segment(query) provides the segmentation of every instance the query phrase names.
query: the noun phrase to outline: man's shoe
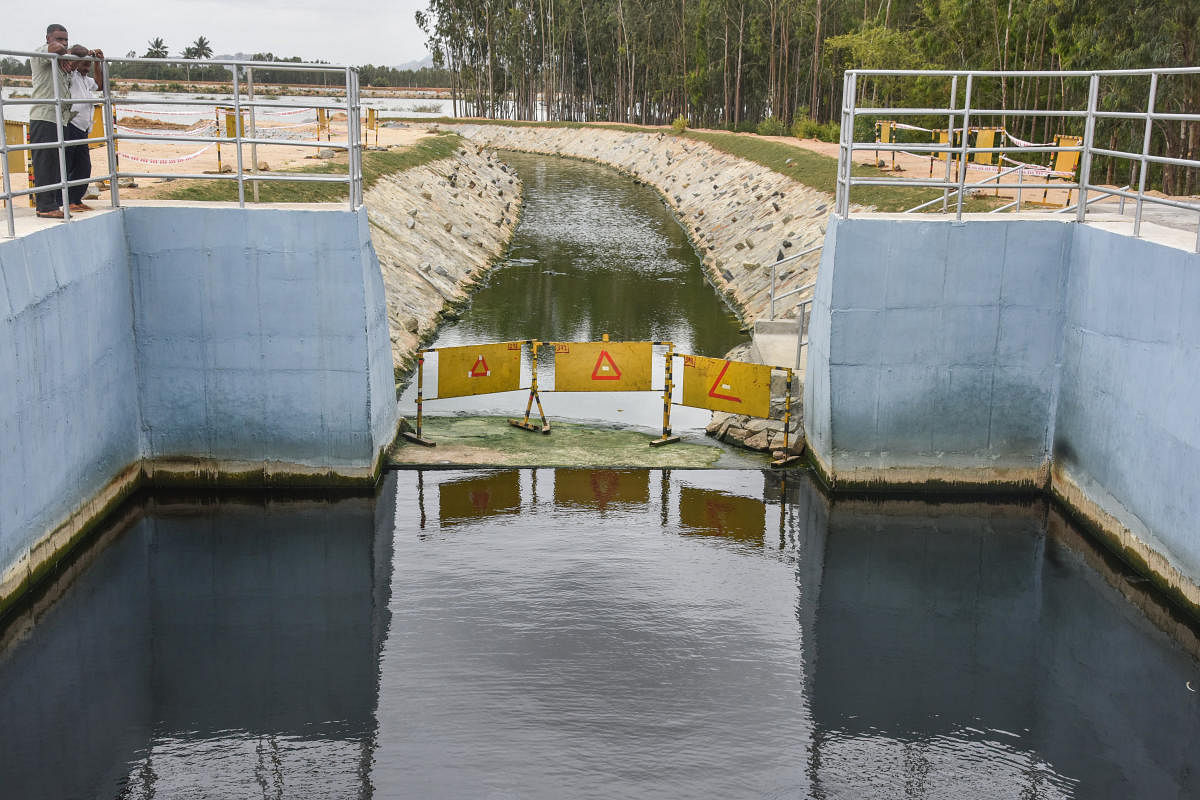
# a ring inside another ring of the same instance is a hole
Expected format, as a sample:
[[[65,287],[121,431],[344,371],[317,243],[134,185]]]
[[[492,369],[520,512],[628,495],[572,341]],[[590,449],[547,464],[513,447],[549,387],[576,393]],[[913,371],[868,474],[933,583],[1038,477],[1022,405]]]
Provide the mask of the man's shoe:
[[[91,206],[81,202],[82,203],[72,203],[69,207],[72,212],[85,212],[95,209]]]
[[[64,219],[64,212],[60,209],[55,209],[50,211],[40,211],[36,212],[36,216],[41,218]]]

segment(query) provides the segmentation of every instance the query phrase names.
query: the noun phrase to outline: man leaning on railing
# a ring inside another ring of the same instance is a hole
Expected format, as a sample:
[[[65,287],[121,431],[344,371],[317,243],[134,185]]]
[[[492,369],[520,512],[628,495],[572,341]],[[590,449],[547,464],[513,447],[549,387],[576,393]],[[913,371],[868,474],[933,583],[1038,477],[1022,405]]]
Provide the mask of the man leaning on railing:
[[[70,62],[52,59],[32,58],[32,99],[55,99],[54,81],[58,81],[57,97],[70,98]],[[36,104],[31,107],[29,134],[31,144],[60,142],[67,138],[65,128],[69,125],[74,113],[69,106],[63,107],[61,114],[63,129],[58,128],[54,104]],[[35,186],[40,187],[60,182],[59,152],[52,147],[31,151]],[[56,190],[37,192],[36,197],[37,217],[63,218],[62,193]],[[68,35],[64,25],[52,24],[47,27],[45,44],[37,48],[36,52],[53,53],[61,56],[68,52]]]
[[[72,104],[73,120],[64,126],[70,140],[76,141],[89,138],[94,120],[95,92],[104,86],[103,62],[90,59],[103,59],[102,51],[89,49],[77,44],[70,48],[70,53],[80,59],[71,66],[71,99],[85,101]],[[68,179],[73,181],[91,178],[91,159],[89,146],[79,143],[66,149],[66,160]],[[83,201],[88,187],[87,182],[68,187],[69,199],[71,213],[94,210]]]

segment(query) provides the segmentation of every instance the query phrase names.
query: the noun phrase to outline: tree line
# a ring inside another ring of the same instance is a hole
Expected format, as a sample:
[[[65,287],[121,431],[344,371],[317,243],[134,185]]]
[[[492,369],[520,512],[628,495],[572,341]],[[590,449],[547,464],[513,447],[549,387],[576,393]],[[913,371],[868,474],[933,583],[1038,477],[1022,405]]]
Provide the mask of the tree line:
[[[851,68],[1018,70],[1120,69],[1196,65],[1200,25],[1200,2],[1193,0],[912,0],[616,0],[429,0],[428,8],[415,14],[436,64],[451,74],[456,114],[488,117],[663,124],[683,117],[689,125],[777,133],[837,119],[842,104],[842,73]],[[1027,77],[976,81],[970,102],[975,108],[1085,109],[1089,81]],[[950,101],[949,80],[891,78],[859,82],[857,103],[944,108]],[[1159,120],[1152,133],[1161,153],[1184,158],[1200,158],[1200,125]],[[1024,140],[1048,141],[1057,133],[1078,133],[1075,119],[1002,118],[977,122],[1005,127]],[[1200,110],[1200,77],[1160,80],[1156,105],[1159,110]],[[1100,108],[1145,110],[1148,78],[1104,81]],[[1096,132],[1097,145],[1141,151],[1142,125],[1102,120]],[[1156,175],[1166,191],[1186,195],[1196,190],[1196,170],[1167,169]],[[926,127],[947,127],[945,118],[905,119]],[[869,136],[873,121],[865,119],[857,137]],[[1097,166],[1110,172],[1119,167],[1102,159]],[[965,87],[960,80],[957,103],[963,103]]]

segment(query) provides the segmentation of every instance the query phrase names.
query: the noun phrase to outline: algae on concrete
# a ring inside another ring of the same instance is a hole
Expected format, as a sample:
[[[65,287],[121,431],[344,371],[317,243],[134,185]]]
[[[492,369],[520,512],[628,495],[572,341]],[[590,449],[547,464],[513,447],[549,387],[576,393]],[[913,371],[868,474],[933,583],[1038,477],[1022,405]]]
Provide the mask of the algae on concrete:
[[[504,417],[426,417],[423,422],[422,435],[437,444],[430,448],[402,440],[391,452],[388,464],[407,466],[467,465],[561,467],[589,466],[667,468],[706,468],[715,466],[727,451],[718,446],[683,442],[652,448],[649,443],[655,436],[645,432],[608,427],[598,427],[553,421],[549,436],[512,427]]]

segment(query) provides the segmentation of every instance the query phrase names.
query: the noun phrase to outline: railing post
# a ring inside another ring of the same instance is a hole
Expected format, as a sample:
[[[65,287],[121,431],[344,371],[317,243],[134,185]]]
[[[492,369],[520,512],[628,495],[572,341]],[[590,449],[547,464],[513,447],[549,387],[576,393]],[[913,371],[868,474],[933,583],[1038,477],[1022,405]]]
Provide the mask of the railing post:
[[[856,91],[856,73],[852,70],[845,72],[843,88],[843,99],[841,119],[836,207],[840,216],[844,218],[849,216],[850,194],[850,181],[852,161],[852,144],[854,140],[854,95]]]
[[[1134,237],[1140,237],[1140,232],[1147,171],[1147,162],[1152,134],[1152,117],[1156,103],[1158,73],[1152,73],[1148,97],[1147,114],[1145,122],[1142,154],[1139,164],[1139,173],[1138,194],[1135,209],[1133,232]]]
[[[247,87],[249,107],[249,126],[250,138],[253,140],[257,139],[254,94],[253,67],[247,66]],[[251,143],[252,174],[258,175],[259,170],[259,162],[257,156],[257,143]],[[255,180],[252,183],[252,192],[253,202],[257,204],[259,200],[259,181]]]
[[[971,96],[973,81],[973,73],[968,73],[966,77],[964,104],[962,118],[962,144],[960,150],[958,184],[956,208],[956,223],[961,223],[964,199],[968,160],[969,140],[969,122],[971,103]]]
[[[951,178],[951,172],[953,144],[953,134],[955,123],[955,112],[957,101],[957,94],[958,76],[954,74],[952,78],[948,120],[947,138],[945,154],[945,170],[944,179],[945,183],[949,183]],[[945,214],[948,210],[949,189],[943,186],[942,211]]]
[[[243,133],[240,100],[240,88],[238,72],[238,65],[234,64],[232,71],[235,123],[235,141],[237,168],[238,198],[239,208],[244,208],[245,202],[244,165],[243,161],[242,144]]]
[[[777,276],[777,269],[778,261],[772,263],[770,289],[769,312],[768,320],[774,320],[775,316],[775,291]]]
[[[118,182],[119,184],[116,139],[115,112],[110,83],[110,72],[108,68],[108,61],[106,57],[100,63],[103,81],[104,117],[107,156],[109,169],[110,195],[110,200],[112,207],[116,208],[120,206]]]
[[[1087,197],[1090,187],[1090,173],[1092,158],[1092,150],[1094,145],[1095,115],[1097,109],[1099,80],[1099,76],[1096,72],[1090,75],[1087,113],[1080,167],[1080,187],[1081,201],[1077,209],[1076,218],[1077,222],[1084,222],[1087,211]]]
[[[2,173],[2,187],[5,198],[8,238],[15,238],[15,228],[14,209],[15,199],[11,194],[11,181],[9,169],[9,162],[7,140],[7,136],[0,140],[0,173]],[[0,131],[6,131],[3,94],[0,86]]]
[[[65,221],[70,221],[69,195],[68,178],[65,157],[65,143],[63,125],[63,109],[60,101],[62,100],[59,79],[61,68],[60,56],[54,53],[51,64],[52,74],[51,82],[54,90],[57,148],[60,171],[61,195],[62,209]],[[31,159],[33,151],[29,151]]]

